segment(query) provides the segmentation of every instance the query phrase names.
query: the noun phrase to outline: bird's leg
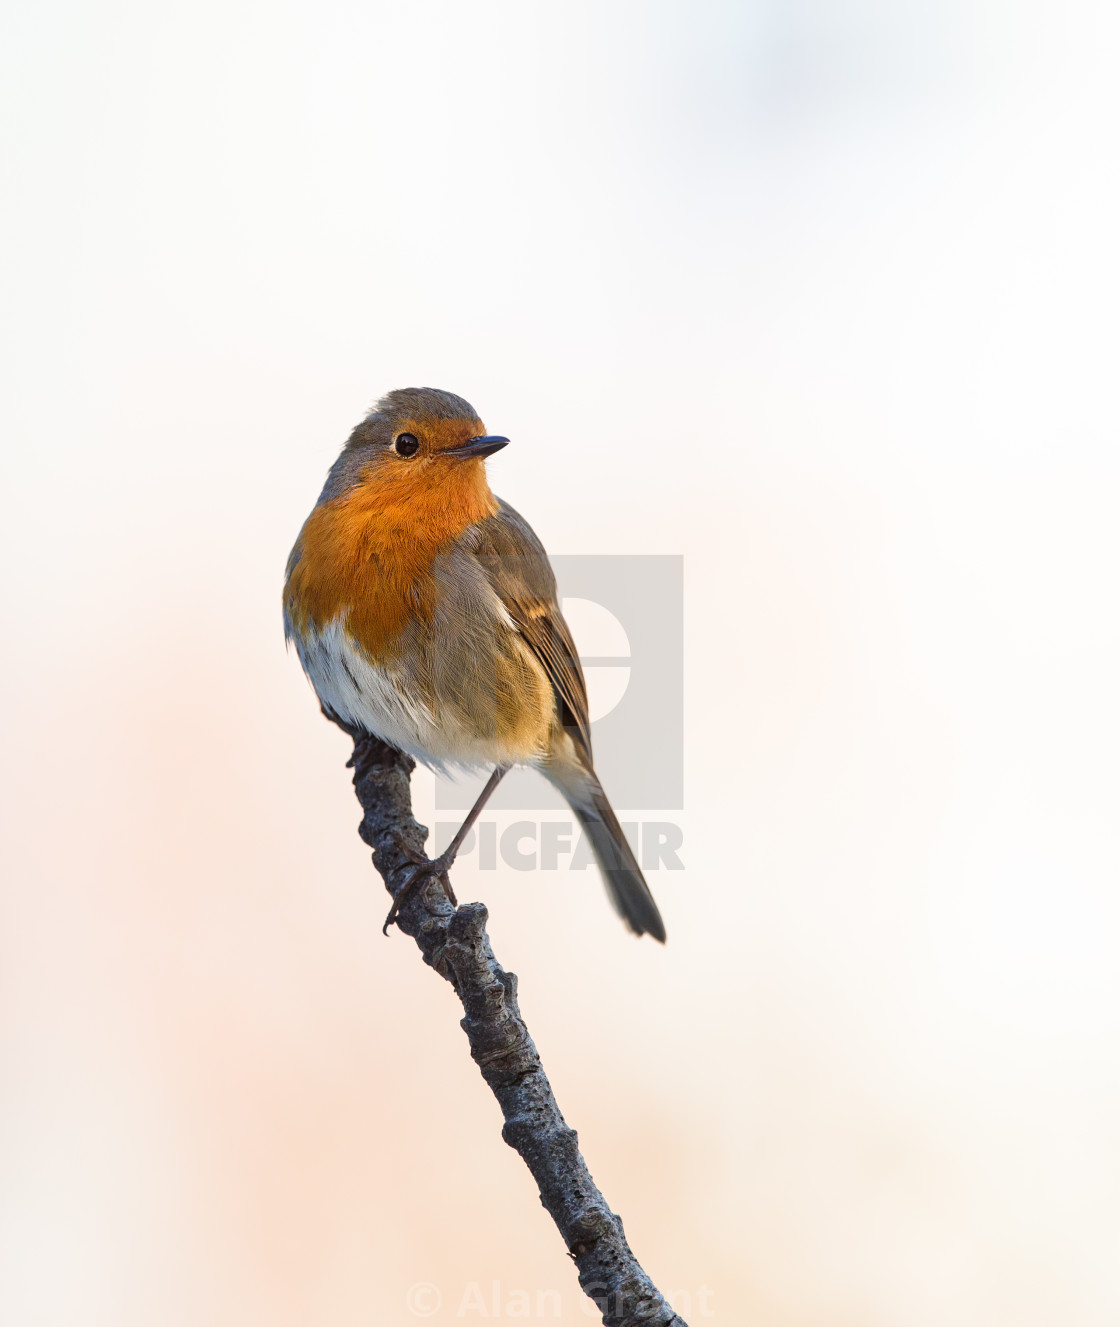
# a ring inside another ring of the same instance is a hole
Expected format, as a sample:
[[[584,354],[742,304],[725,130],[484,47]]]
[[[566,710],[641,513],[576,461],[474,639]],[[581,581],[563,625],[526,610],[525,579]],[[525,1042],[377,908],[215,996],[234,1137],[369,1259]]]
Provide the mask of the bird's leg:
[[[419,885],[422,899],[426,899],[427,890],[433,880],[439,879],[452,905],[457,907],[457,901],[451,886],[448,873],[466,837],[509,766],[499,766],[494,770],[473,806],[446,850],[436,858],[430,860],[407,844],[399,834],[395,834],[397,845],[416,867],[396,895],[383,926],[383,934],[387,934],[388,928],[396,919],[405,901]]]

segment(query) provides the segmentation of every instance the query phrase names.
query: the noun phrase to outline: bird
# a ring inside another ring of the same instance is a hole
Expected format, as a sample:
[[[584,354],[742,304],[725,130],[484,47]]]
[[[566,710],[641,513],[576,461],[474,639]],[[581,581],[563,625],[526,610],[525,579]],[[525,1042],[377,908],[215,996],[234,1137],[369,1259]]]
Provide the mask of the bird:
[[[504,774],[516,764],[535,768],[563,794],[587,837],[614,907],[632,932],[666,941],[663,919],[594,768],[586,685],[577,650],[558,601],[555,577],[542,543],[521,514],[491,491],[484,463],[510,440],[487,432],[475,409],[459,395],[435,388],[403,388],[387,393],[351,432],[291,550],[283,593],[284,628],[325,714],[353,731],[371,734],[438,772],[490,769],[483,791],[445,852],[432,860],[415,853],[416,866],[385,922],[386,932],[407,892],[440,878],[454,902],[447,873],[469,831]]]

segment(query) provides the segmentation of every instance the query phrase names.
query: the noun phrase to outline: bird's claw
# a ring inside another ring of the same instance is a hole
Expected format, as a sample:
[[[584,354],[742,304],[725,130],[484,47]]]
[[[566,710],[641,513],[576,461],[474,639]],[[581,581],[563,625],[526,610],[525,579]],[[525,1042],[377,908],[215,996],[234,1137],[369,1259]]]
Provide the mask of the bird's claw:
[[[446,853],[434,859],[429,859],[406,843],[399,834],[395,834],[400,851],[416,866],[394,898],[392,905],[383,925],[383,935],[387,936],[389,926],[395,922],[404,903],[419,886],[421,899],[426,906],[428,891],[433,881],[439,880],[451,905],[457,907],[457,899],[450,882],[449,873],[454,857]]]

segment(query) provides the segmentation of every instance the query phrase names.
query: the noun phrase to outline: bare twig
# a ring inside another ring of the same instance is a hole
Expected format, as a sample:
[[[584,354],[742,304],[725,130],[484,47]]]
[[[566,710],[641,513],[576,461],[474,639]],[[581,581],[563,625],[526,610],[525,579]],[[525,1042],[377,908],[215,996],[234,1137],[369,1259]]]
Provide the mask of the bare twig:
[[[520,1153],[538,1185],[542,1203],[554,1220],[578,1269],[581,1288],[596,1302],[608,1327],[686,1327],[635,1259],[624,1236],[621,1220],[611,1211],[593,1181],[578,1148],[577,1135],[563,1120],[534,1044],[519,1013],[516,975],[506,972],[495,959],[485,929],[487,910],[480,902],[453,907],[437,882],[433,882],[424,901],[415,890],[402,904],[396,925],[417,942],[425,961],[453,985],[464,1007],[463,1025],[473,1057],[505,1116],[502,1137]],[[365,813],[358,833],[373,850],[373,860],[395,900],[414,867],[405,846],[420,852],[427,832],[412,817],[410,782],[414,761],[377,739],[348,729],[355,742],[352,764],[356,793]]]

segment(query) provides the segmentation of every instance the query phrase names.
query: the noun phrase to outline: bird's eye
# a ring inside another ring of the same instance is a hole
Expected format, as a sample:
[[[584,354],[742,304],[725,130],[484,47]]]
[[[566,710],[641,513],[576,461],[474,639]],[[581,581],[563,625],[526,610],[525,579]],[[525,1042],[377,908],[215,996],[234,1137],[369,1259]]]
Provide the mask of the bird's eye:
[[[396,452],[403,457],[410,457],[415,455],[419,448],[419,442],[415,435],[405,432],[397,436],[394,445]]]

